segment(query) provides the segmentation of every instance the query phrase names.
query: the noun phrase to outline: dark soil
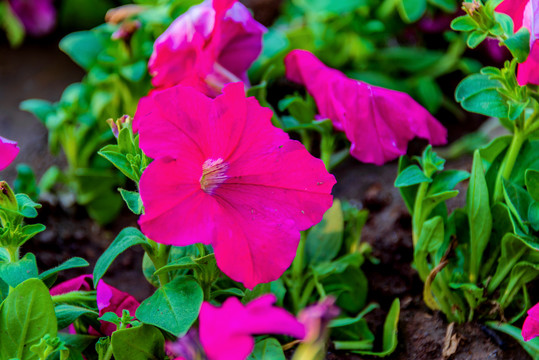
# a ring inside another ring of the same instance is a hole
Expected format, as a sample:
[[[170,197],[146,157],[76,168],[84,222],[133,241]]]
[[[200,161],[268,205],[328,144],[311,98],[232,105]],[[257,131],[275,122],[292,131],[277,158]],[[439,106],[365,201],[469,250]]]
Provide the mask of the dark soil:
[[[396,175],[396,162],[382,167],[360,164],[351,158],[335,171],[338,182],[334,195],[356,201],[371,212],[363,233],[363,240],[372,245],[374,254],[381,262],[377,265],[366,263],[363,268],[369,280],[369,300],[380,304],[381,308],[369,314],[368,320],[379,341],[382,337],[383,322],[390,305],[395,297],[401,298],[401,314],[399,324],[399,346],[390,359],[441,359],[448,324],[440,314],[431,312],[421,300],[422,284],[410,265],[412,258],[412,246],[410,228],[410,217],[393,182]],[[31,115],[17,110],[20,101],[30,98],[58,99],[65,86],[82,78],[83,72],[58,50],[55,41],[44,43],[32,42],[17,50],[10,49],[0,43],[0,135],[19,141],[21,152],[16,162],[29,163],[39,176],[52,164],[63,165],[63,158],[50,156],[47,151],[47,134],[45,128]],[[73,256],[81,256],[91,263],[90,268],[61,274],[60,281],[91,270],[96,260],[121,229],[127,226],[136,226],[136,218],[126,212],[111,226],[101,228],[89,219],[84,210],[79,208],[65,209],[53,202],[45,202],[37,220],[47,225],[47,230],[25,245],[23,251],[39,252],[39,266],[42,271],[53,267]],[[467,324],[453,329],[460,344],[450,359],[524,359],[529,358],[516,342],[498,333],[494,336],[477,324]],[[141,278],[141,250],[130,249],[116,260],[105,278],[110,284],[131,293],[141,301],[151,293],[151,286]],[[359,356],[337,351],[330,348],[327,359],[364,359]],[[11,183],[16,175],[13,165],[1,174]],[[469,169],[470,160],[466,158],[448,166]],[[423,143],[415,143],[411,152],[422,148]],[[450,134],[459,134],[462,130],[450,129]]]

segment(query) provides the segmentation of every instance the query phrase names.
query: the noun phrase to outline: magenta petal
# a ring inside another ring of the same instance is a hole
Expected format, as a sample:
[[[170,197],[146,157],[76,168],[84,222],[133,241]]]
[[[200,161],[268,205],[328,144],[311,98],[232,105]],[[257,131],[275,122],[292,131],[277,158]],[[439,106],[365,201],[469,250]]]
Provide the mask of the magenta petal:
[[[19,148],[17,142],[4,138],[0,136],[0,170],[4,169],[10,165],[19,153]]]
[[[505,0],[497,6],[495,10],[498,12],[503,13],[508,15],[512,18],[514,25],[515,32],[519,30],[522,26],[523,22],[523,14],[527,4],[530,0]]]
[[[252,335],[271,334],[280,334],[292,336],[301,339],[305,336],[305,327],[285,310],[273,306],[275,299],[275,295],[269,294],[254,300],[245,306],[241,304],[237,298],[233,297],[227,299],[219,309],[206,302],[202,306],[200,314],[200,339],[209,360],[238,360],[247,358],[255,346]]]
[[[214,198],[200,190],[200,181],[202,165],[200,162],[197,168],[193,168],[185,161],[158,159],[151,163],[142,175],[140,182],[140,189],[146,213],[141,216],[139,223],[144,234],[152,239],[161,243],[182,246],[198,243],[210,244],[214,238],[217,228],[215,217],[219,216],[221,210]]]
[[[56,19],[56,11],[53,4],[53,0],[8,0],[14,12],[24,25],[26,31],[33,36],[40,36],[45,35],[50,32],[54,27]]]
[[[352,143],[351,154],[361,161],[381,165],[406,153],[407,143],[416,136],[426,139],[434,145],[441,145],[446,143],[447,131],[429,112],[416,102],[407,94],[370,85],[366,83],[347,78],[343,73],[327,67],[311,53],[301,50],[293,50],[285,59],[287,77],[292,81],[305,85],[308,91],[314,98],[322,117],[331,119],[336,129],[345,131],[347,137]]]
[[[525,320],[523,324],[522,331],[523,340],[528,341],[539,336],[539,303],[534,306],[528,311],[528,316]]]
[[[54,296],[68,293],[74,291],[88,291],[92,290],[92,286],[91,281],[93,277],[87,274],[86,275],[82,275],[59,284],[50,289],[51,296]]]
[[[149,72],[153,76],[152,83],[155,87],[164,88],[179,84],[191,86],[207,94],[213,96],[219,93],[222,86],[235,78],[247,82],[246,72],[261,52],[262,46],[262,36],[266,29],[262,25],[255,21],[247,8],[235,0],[213,0],[191,7],[187,12],[175,20],[171,25],[155,42],[153,52],[149,62]],[[229,77],[226,73],[234,75]]]
[[[533,45],[531,49],[530,53],[527,59],[522,63],[518,65],[517,78],[519,85],[524,86],[527,84],[532,84],[539,85],[539,39]]]
[[[112,312],[121,317],[124,309],[128,310],[131,316],[134,316],[139,304],[135,298],[129,294],[121,291],[107,284],[102,280],[100,280],[96,289],[96,296],[99,313],[100,316],[108,312]],[[101,324],[101,331],[104,335],[109,336],[116,330],[116,325],[108,322],[102,321]]]

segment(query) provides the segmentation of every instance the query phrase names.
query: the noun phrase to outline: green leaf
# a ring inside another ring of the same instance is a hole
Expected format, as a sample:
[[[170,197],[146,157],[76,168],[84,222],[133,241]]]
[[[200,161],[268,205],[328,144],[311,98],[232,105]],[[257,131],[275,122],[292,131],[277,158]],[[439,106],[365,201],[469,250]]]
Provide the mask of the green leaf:
[[[410,214],[413,214],[414,209],[414,205],[417,192],[419,185],[411,185],[413,186],[402,187],[398,188],[400,193]],[[412,165],[411,160],[406,156],[402,156],[399,158],[398,169],[398,174],[400,174],[406,169]]]
[[[473,49],[475,48],[487,38],[488,34],[488,33],[482,30],[476,30],[469,33],[467,40],[467,46]]]
[[[184,335],[197,318],[203,301],[203,292],[199,284],[194,280],[183,276],[179,276],[160,288],[149,298],[144,301],[138,308],[136,312],[136,318],[144,323],[156,326],[178,337]]]
[[[12,10],[10,5],[6,2],[0,2],[0,26],[4,28],[9,42],[11,46],[16,47],[20,45],[24,41],[25,30],[22,22]]]
[[[98,56],[104,49],[104,40],[98,35],[96,31],[81,31],[79,32],[75,32],[68,35],[61,40],[59,44],[60,49],[72,58],[72,60],[88,71],[97,61]]]
[[[400,173],[395,181],[394,186],[398,188],[403,187],[414,185],[426,182],[432,182],[432,179],[428,178],[423,172],[417,165],[411,165],[405,169]]]
[[[508,135],[499,137],[491,141],[488,145],[483,148],[479,150],[482,159],[488,163],[492,164],[496,159],[503,151],[507,149],[512,139],[512,135]]]
[[[139,215],[142,213],[143,209],[143,204],[139,193],[134,191],[130,191],[120,188],[118,189],[123,199],[127,205],[129,209],[130,210],[135,214]]]
[[[504,118],[508,118],[508,106],[505,99],[497,90],[502,88],[501,83],[496,80],[492,80],[486,75],[478,74],[474,74],[465,78],[458,86],[455,93],[455,98],[465,110],[493,117]]]
[[[383,337],[383,349],[381,352],[363,351],[352,351],[352,352],[363,355],[370,355],[374,356],[383,357],[387,356],[394,352],[397,346],[398,339],[397,338],[398,328],[398,324],[400,312],[400,302],[397,297],[393,302],[387,316],[384,324]]]
[[[164,344],[165,340],[163,334],[155,327],[147,325],[119,330],[112,333],[111,343],[115,360],[161,360],[165,358]]]
[[[0,263],[0,278],[7,284],[12,287],[15,287],[27,280],[31,278],[38,278],[38,270],[35,257],[32,253],[28,253],[22,258],[18,262]]]
[[[136,228],[129,227],[122,230],[111,244],[105,251],[97,261],[93,273],[93,278],[94,286],[97,286],[97,284],[117,256],[124,252],[127,248],[137,245],[141,245],[147,248],[149,245],[145,236]]]
[[[440,194],[454,189],[457,184],[464,180],[468,179],[470,176],[469,172],[458,170],[447,170],[442,172],[435,175],[432,183],[429,187],[427,192],[427,196],[432,196]]]
[[[248,360],[285,360],[286,358],[283,352],[281,344],[274,338],[269,338],[262,341],[257,342],[252,353],[248,358]]]
[[[338,199],[335,199],[331,208],[325,213],[321,222],[309,230],[306,237],[305,248],[305,253],[308,263],[317,263],[334,259],[338,254],[343,242],[344,221],[341,203]]]
[[[399,0],[398,5],[398,9],[401,16],[404,21],[409,23],[414,22],[420,19],[423,15],[426,10],[427,4],[427,0]]]
[[[533,200],[530,196],[529,193],[519,186],[516,185],[509,181],[504,179],[503,182],[504,197],[507,205],[523,230],[527,231],[528,228],[526,224],[528,220],[528,212],[530,205]]]
[[[525,182],[527,190],[533,200],[538,201],[539,201],[539,172],[538,170],[528,169],[525,173]]]
[[[522,334],[522,330],[510,324],[492,321],[487,321],[485,324],[493,329],[504,333],[512,337],[517,340],[524,349],[530,355],[533,360],[539,360],[539,338],[532,339],[529,341],[524,341]]]
[[[57,337],[57,324],[52,299],[47,288],[40,279],[29,279],[19,285],[9,294],[0,307],[0,359],[8,359],[17,358],[23,360],[38,360],[37,356],[29,350],[31,346],[39,343],[43,337],[47,334],[52,337]]]
[[[511,53],[516,59],[520,63],[524,62],[527,58],[530,51],[530,33],[528,29],[523,26],[514,34],[504,41],[505,46],[509,49]]]
[[[444,226],[442,217],[437,216],[424,222],[418,241],[414,249],[414,263],[423,282],[426,280],[431,271],[429,264],[428,257],[431,254],[435,254],[442,245],[444,240]]]
[[[49,114],[55,110],[55,106],[50,102],[45,100],[37,99],[29,99],[20,103],[19,107],[21,111],[26,111],[32,113],[36,117],[44,124],[46,123],[46,119]]]
[[[95,336],[75,334],[62,333],[58,333],[58,338],[64,342],[69,349],[75,349],[80,352],[84,351],[87,347],[97,339]]]
[[[522,261],[515,265],[512,269],[509,277],[509,281],[503,293],[500,298],[499,303],[502,309],[504,309],[512,303],[515,296],[520,290],[524,286],[528,283],[535,279],[539,274],[539,263],[533,263]]]
[[[39,277],[45,284],[51,286],[54,281],[58,272],[70,269],[84,267],[90,265],[87,261],[79,257],[75,257],[70,259],[58,266],[48,270],[40,274]]]
[[[456,31],[471,31],[477,29],[477,24],[471,17],[467,15],[463,15],[456,18],[451,22],[451,28]]]
[[[476,283],[482,261],[483,253],[487,245],[491,234],[492,226],[492,216],[490,210],[489,195],[481,158],[478,150],[475,150],[470,181],[467,194],[466,207],[470,232],[470,246],[471,250],[470,261],[470,283]]]
[[[95,318],[96,320],[99,315],[98,312],[79,306],[70,305],[66,304],[60,304],[55,307],[55,312],[58,324],[58,329],[63,329],[67,327],[80,317],[84,315],[89,315]]]
[[[177,270],[197,269],[201,267],[193,260],[191,256],[186,256],[175,260],[162,267],[158,270],[154,272],[154,276]]]

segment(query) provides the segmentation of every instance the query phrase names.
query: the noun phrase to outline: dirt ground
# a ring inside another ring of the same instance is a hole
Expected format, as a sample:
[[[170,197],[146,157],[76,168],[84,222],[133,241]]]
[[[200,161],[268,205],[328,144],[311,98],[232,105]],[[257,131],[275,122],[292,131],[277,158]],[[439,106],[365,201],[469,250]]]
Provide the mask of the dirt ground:
[[[410,264],[412,257],[412,247],[409,216],[397,190],[392,186],[396,173],[396,162],[380,167],[361,164],[353,160],[349,160],[336,169],[337,184],[334,192],[336,196],[356,201],[369,210],[371,214],[363,233],[363,240],[370,243],[380,264],[365,264],[363,268],[369,280],[369,300],[380,303],[381,309],[370,314],[368,319],[379,340],[382,338],[382,327],[386,312],[395,296],[401,298],[401,315],[399,323],[399,344],[397,350],[389,359],[442,359],[442,349],[448,325],[441,315],[430,311],[423,305],[421,297],[422,284]],[[47,151],[47,134],[43,125],[30,114],[18,110],[19,102],[29,98],[41,98],[49,100],[58,100],[63,89],[69,84],[81,79],[83,72],[56,48],[57,39],[46,42],[32,41],[15,51],[0,43],[0,135],[18,141],[22,149],[16,163],[23,162],[31,165],[39,177],[51,164],[64,165],[62,157],[52,157]],[[85,271],[90,272],[97,258],[124,226],[136,226],[136,217],[126,211],[113,225],[101,228],[88,219],[83,208],[65,209],[56,204],[45,203],[37,220],[47,225],[47,230],[25,245],[23,251],[39,252],[39,265],[42,270],[55,266],[73,256],[80,256],[90,261],[91,267]],[[524,359],[529,358],[516,342],[498,333],[494,334],[477,324],[468,324],[454,328],[460,340],[457,351],[450,359]],[[141,279],[141,250],[128,250],[113,265],[104,280],[123,290],[128,291],[141,301],[151,293],[151,286]],[[334,351],[330,347],[327,359],[362,359],[362,357]],[[12,182],[15,176],[15,165],[2,172],[2,178]],[[464,158],[450,166],[469,170],[470,158]],[[60,280],[72,277],[84,271],[75,270],[61,274]],[[420,149],[423,144],[419,143],[411,148]]]

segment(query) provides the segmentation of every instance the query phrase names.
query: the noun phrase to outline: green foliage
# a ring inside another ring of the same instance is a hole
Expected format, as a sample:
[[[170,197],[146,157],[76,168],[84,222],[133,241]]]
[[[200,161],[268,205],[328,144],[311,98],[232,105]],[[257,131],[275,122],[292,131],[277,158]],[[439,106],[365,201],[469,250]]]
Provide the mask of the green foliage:
[[[137,319],[146,324],[150,324],[158,327],[176,336],[181,336],[186,333],[197,318],[203,301],[203,290],[197,282],[188,277],[176,277],[175,279],[156,290],[156,292],[142,303],[137,310],[136,315]]]
[[[146,325],[120,330],[113,333],[111,340],[111,344],[114,357],[117,360],[159,360],[165,358],[164,346],[165,340],[161,332],[156,327]]]
[[[262,341],[256,343],[254,350],[248,358],[248,360],[285,360],[286,358],[284,354],[280,343],[276,339],[272,338],[269,338]]]
[[[129,227],[122,230],[111,244],[100,257],[96,263],[93,273],[93,278],[94,286],[97,286],[97,284],[112,263],[116,258],[119,255],[129,248],[136,245],[142,245],[147,251],[149,248],[149,244],[146,238],[138,229]]]
[[[17,358],[21,360],[39,360],[38,356],[31,349],[33,345],[38,345],[44,336],[56,337],[57,333],[57,326],[53,303],[47,287],[39,279],[29,279],[14,288],[0,306],[0,337],[2,340],[0,343],[0,358],[5,359]],[[10,339],[10,341],[4,341],[4,339]]]

